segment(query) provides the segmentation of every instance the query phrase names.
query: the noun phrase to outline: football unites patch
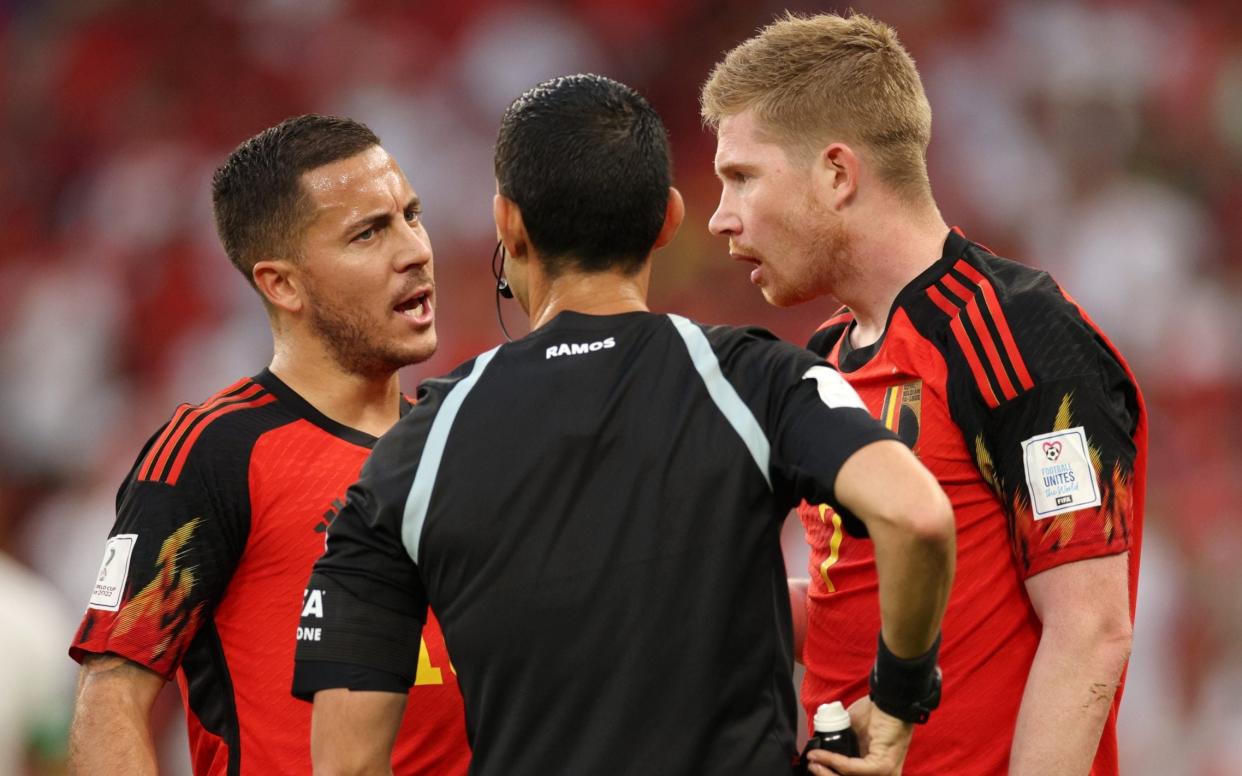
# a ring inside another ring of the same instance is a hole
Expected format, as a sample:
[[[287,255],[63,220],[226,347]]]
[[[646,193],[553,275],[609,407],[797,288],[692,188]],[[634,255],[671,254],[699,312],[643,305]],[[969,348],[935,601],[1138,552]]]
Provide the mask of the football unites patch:
[[[1022,442],[1024,468],[1033,517],[1037,520],[1085,508],[1099,506],[1102,502],[1097,473],[1092,461],[1084,427],[1079,426],[1032,437]]]

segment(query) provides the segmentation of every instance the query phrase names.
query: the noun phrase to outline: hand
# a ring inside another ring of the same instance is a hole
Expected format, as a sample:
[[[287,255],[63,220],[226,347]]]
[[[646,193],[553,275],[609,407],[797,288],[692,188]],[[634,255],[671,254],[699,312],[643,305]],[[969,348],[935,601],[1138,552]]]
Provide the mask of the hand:
[[[858,735],[862,758],[851,758],[838,754],[821,750],[813,750],[807,756],[810,773],[816,776],[900,776],[906,753],[913,734],[914,725],[891,716],[873,706],[869,698],[863,697],[849,706],[851,726]]]

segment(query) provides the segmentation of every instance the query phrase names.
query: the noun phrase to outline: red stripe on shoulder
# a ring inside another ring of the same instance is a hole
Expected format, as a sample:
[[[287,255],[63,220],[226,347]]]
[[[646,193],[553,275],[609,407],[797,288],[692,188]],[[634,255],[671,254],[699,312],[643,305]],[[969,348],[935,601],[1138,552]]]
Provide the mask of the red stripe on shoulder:
[[[950,323],[950,328],[964,355],[981,393],[985,401],[990,408],[995,409],[1000,403],[991,386],[981,360],[966,332],[961,316],[954,316]]]
[[[849,322],[853,318],[852,313],[848,310],[844,310],[834,315],[819,325],[815,332],[823,331],[831,326]]]
[[[956,278],[948,274],[944,274],[941,279],[947,289],[963,304],[968,303],[974,294],[963,284]]]
[[[950,318],[950,328],[960,347],[982,395],[990,407],[995,408],[999,403],[979,355],[967,333],[962,313],[966,313],[987,353],[989,361],[1007,398],[1014,398],[1016,394],[1001,364],[997,353],[980,316],[976,298],[966,293],[967,302],[964,308],[957,306],[935,286],[929,286],[927,292],[929,299]],[[946,286],[950,280],[964,293],[965,289],[951,277],[945,275]]]
[[[1002,392],[1007,400],[1016,398],[1018,394],[1008,376],[1000,357],[996,343],[990,335],[982,316],[979,305],[977,296],[973,296],[965,309],[966,313],[982,344],[993,372],[996,376]]]
[[[959,310],[936,286],[929,286],[927,290],[928,296],[937,307],[952,318],[957,316]]]
[[[162,468],[167,459],[170,446],[175,446],[175,441],[185,427],[192,419],[186,419],[190,413],[208,410],[236,394],[248,384],[253,382],[248,378],[242,378],[235,383],[211,396],[200,405],[183,404],[178,407],[173,417],[149,451],[139,468],[138,480],[150,480],[157,465]]]
[[[183,469],[191,449],[204,430],[213,422],[223,416],[239,410],[260,407],[278,400],[274,394],[264,393],[248,401],[230,404],[218,408],[193,429],[186,437],[174,461],[171,469],[164,481],[169,485],[175,485]]]
[[[149,456],[153,461],[140,472],[139,480],[163,481],[165,478],[161,475],[182,440],[192,428],[197,427],[199,419],[206,418],[221,409],[247,401],[264,392],[262,386],[249,380],[243,380],[233,387],[217,394],[203,404],[196,406],[183,405],[184,412],[179,411],[176,423],[170,423],[158,446],[153,446]]]
[[[1023,360],[994,288],[990,281],[966,261],[962,259],[954,268],[975,282],[982,291],[984,299],[992,318],[996,325],[1003,346],[1024,391],[1034,388],[1034,382]]]

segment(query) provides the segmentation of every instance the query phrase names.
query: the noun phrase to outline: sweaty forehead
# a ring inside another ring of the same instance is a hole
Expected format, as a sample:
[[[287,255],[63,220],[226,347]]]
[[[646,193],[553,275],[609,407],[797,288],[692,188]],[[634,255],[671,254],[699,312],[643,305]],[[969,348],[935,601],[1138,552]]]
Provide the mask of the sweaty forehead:
[[[381,207],[394,202],[401,209],[413,194],[411,187],[395,160],[381,146],[374,146],[358,154],[306,171],[302,177],[302,184],[313,203],[318,214],[327,215]]]

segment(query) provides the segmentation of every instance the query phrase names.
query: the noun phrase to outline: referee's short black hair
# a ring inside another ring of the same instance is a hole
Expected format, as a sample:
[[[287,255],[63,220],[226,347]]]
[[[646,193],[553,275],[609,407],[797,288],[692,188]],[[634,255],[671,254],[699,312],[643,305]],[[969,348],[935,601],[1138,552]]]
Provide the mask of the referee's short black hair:
[[[295,259],[299,257],[296,243],[307,223],[308,194],[301,185],[301,176],[307,171],[356,155],[380,143],[379,138],[365,125],[348,118],[306,114],[290,118],[253,136],[238,146],[215,172],[212,181],[212,201],[217,233],[230,260],[253,286],[252,269],[258,261],[280,255]]]
[[[496,145],[495,172],[501,194],[518,205],[529,237],[550,275],[560,274],[572,262],[582,271],[620,269],[634,273],[642,267],[663,226],[671,181],[671,159],[666,129],[654,108],[632,88],[602,76],[581,74],[550,79],[520,95],[505,112]]]

